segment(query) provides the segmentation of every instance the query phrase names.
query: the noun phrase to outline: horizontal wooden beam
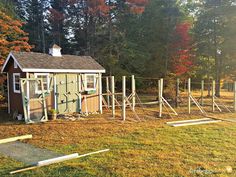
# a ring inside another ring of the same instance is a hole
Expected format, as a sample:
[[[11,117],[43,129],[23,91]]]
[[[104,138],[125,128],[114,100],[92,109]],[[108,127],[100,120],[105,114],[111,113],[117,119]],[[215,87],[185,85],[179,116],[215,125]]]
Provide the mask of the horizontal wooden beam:
[[[220,120],[212,120],[210,121],[204,121],[200,122],[202,121],[198,122],[190,122],[192,123],[188,122],[190,123],[176,124],[168,124],[174,127],[186,126],[193,125],[207,124],[212,123],[217,123],[222,121]]]
[[[184,120],[176,121],[166,122],[166,124],[180,123],[189,122],[203,121],[212,120],[209,118],[203,118],[201,119],[196,119]]]
[[[20,136],[14,137],[3,139],[0,140],[0,144],[12,142],[19,140],[30,139],[32,138],[32,135],[24,135]]]
[[[221,120],[217,120],[210,118],[204,118],[202,119],[197,119],[185,120],[179,121],[167,122],[168,125],[175,127],[183,126],[194,125],[206,124],[213,123],[221,122]]]

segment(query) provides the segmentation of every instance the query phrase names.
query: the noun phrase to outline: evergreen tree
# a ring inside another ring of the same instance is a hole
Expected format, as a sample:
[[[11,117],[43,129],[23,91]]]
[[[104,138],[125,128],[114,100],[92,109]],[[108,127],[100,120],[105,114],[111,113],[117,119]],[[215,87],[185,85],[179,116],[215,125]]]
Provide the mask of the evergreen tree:
[[[42,31],[44,31],[44,29],[42,29],[42,25],[43,19],[42,21],[43,15],[43,9],[41,6],[41,2],[38,0],[31,0],[28,2],[27,11],[28,15],[27,22],[26,27],[25,25],[26,30],[29,34],[30,40],[29,42],[34,46],[34,51],[40,52],[44,51],[42,48],[42,43],[44,42],[42,39]]]
[[[199,9],[196,14],[197,18],[195,24],[194,32],[195,36],[195,40],[197,48],[197,53],[200,58],[204,57],[209,59],[212,58],[214,59],[214,65],[215,75],[212,77],[216,79],[217,86],[216,84],[216,95],[220,97],[220,82],[223,76],[225,68],[225,64],[227,63],[227,54],[224,49],[226,42],[227,34],[225,33],[227,28],[227,21],[230,19],[231,15],[227,13],[227,10],[235,6],[232,0],[227,0],[223,1],[219,0],[202,0],[199,6]]]
[[[64,21],[65,23],[65,11],[66,1],[62,0],[52,0],[51,3],[51,8],[49,9],[50,13],[48,20],[50,24],[50,34],[52,38],[52,43],[55,43],[62,47],[64,53],[67,53],[67,47],[66,30],[68,30],[68,25],[66,28]]]

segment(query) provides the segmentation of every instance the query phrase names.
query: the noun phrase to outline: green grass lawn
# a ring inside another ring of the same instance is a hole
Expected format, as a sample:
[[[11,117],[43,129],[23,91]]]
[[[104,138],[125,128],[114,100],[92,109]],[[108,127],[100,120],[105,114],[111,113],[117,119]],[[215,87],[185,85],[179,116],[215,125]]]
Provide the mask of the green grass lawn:
[[[12,123],[6,122],[0,124],[0,138],[15,136],[29,133],[33,135],[33,139],[25,142],[62,153],[69,154],[77,152],[81,154],[106,148],[110,148],[109,152],[99,154],[58,164],[40,168],[32,171],[21,173],[14,176],[113,176],[209,176],[236,176],[236,123],[220,122],[222,123],[182,127],[170,127],[165,124],[166,121],[170,121],[170,119],[158,119],[154,120],[149,119],[141,122],[136,122],[128,121],[124,123],[118,119],[114,120],[110,119],[110,112],[103,115],[99,115],[73,122],[67,121],[58,121],[32,125],[26,125],[22,123]],[[0,169],[0,176],[8,176],[9,171],[24,167],[24,165],[9,158],[1,156]],[[234,169],[232,173],[228,173],[224,170],[226,166],[230,166]],[[202,173],[196,171],[200,168],[205,169]],[[230,114],[230,117],[236,117],[236,114]],[[226,114],[221,117],[228,117]]]

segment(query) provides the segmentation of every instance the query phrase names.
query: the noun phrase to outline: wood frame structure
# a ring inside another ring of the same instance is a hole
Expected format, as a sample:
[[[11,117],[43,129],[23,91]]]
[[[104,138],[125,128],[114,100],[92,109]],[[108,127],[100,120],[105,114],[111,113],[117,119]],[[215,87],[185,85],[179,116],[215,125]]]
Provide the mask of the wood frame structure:
[[[220,108],[223,108],[229,112],[231,113],[231,111],[227,106],[222,103],[218,97],[216,97],[215,92],[215,83],[216,85],[215,80],[213,80],[212,83],[212,112],[215,112],[215,107],[220,111],[218,112],[222,112],[222,109]],[[217,100],[220,104],[216,103]]]
[[[135,79],[133,74],[131,77],[131,88],[132,92],[131,93],[127,98],[126,93],[126,76],[122,76],[122,120],[125,121],[126,119],[126,110],[127,104],[131,110],[134,114],[136,119],[140,121],[141,120],[137,113],[136,114],[135,107],[135,97],[136,93],[135,88]],[[129,101],[132,100],[132,103]]]
[[[191,103],[193,102],[197,107],[203,115],[207,115],[206,111],[205,111],[195,98],[192,96],[191,91],[191,80],[189,77],[188,82],[188,105],[187,103],[188,109],[188,114],[191,114]]]
[[[158,90],[159,106],[159,116],[161,119],[163,111],[163,107],[167,110],[169,115],[171,116],[171,115],[168,110],[169,107],[170,109],[173,113],[174,115],[178,115],[178,114],[174,109],[163,96],[163,79],[162,77],[159,81],[158,79]]]
[[[115,80],[114,76],[109,76],[105,77],[106,81],[105,87],[106,93],[102,93],[102,89],[99,85],[99,91],[97,95],[92,95],[91,97],[95,96],[99,96],[99,112],[103,114],[103,108],[104,104],[109,110],[111,107],[112,113],[112,117],[115,118],[116,110],[116,106],[121,107],[121,116],[123,121],[127,120],[126,119],[126,110],[128,106],[134,114],[136,119],[140,121],[140,118],[136,112],[135,109],[136,104],[139,104],[143,105],[140,100],[136,92],[136,87],[135,78],[133,74],[130,78],[131,78],[131,93],[127,97],[126,86],[126,76],[122,77],[122,93],[115,93]],[[163,108],[167,110],[168,113],[171,117],[171,114],[178,115],[174,108],[170,105],[163,95],[163,78],[158,80],[158,99],[155,103],[159,103],[159,116],[161,119],[163,112]],[[191,79],[189,78],[187,83],[188,97],[187,108],[188,106],[188,113],[191,114],[191,104],[194,103],[203,115],[208,115],[202,107],[203,105],[204,82],[202,79],[201,84],[201,96],[198,100],[192,96],[191,89]],[[212,83],[212,110],[215,111],[215,106],[220,112],[222,111],[220,107],[221,106],[230,111],[226,106],[222,104],[220,105],[216,103],[216,100],[220,100],[214,95],[215,85],[215,80]],[[178,106],[179,92],[179,84],[181,80],[177,79],[176,84],[176,106]],[[102,84],[102,79],[101,74],[97,74],[97,81],[98,85]],[[236,110],[236,83],[235,81],[234,100],[234,110]],[[22,90],[23,95],[25,100],[27,98],[29,90]],[[116,95],[122,95],[122,103],[119,103],[115,96]],[[45,98],[45,95],[43,91],[41,97],[38,98],[39,100]],[[28,111],[29,116],[29,109],[26,104],[24,111]],[[27,123],[31,123],[31,121],[27,116],[26,121]],[[28,84],[27,79],[20,84]],[[84,100],[85,104],[87,104],[87,99],[85,95]],[[28,80],[38,80],[35,78],[28,78]],[[136,103],[136,97],[140,102],[141,103]],[[48,119],[46,118],[42,118],[42,122]],[[80,92],[76,95],[81,98]],[[48,116],[45,110],[44,108],[45,116]],[[36,82],[43,84],[39,80]],[[86,112],[88,115],[88,111],[86,107]],[[25,87],[23,86],[20,88],[22,89]],[[28,93],[24,95],[25,91]],[[25,104],[28,102],[26,100]],[[55,79],[53,82],[55,83]],[[81,84],[81,80],[79,83]],[[171,112],[168,111],[171,110]]]
[[[112,109],[112,117],[115,118],[115,108],[118,107],[120,108],[120,106],[122,111],[121,116],[123,121],[127,120],[126,119],[126,107],[128,106],[132,111],[137,119],[140,120],[140,119],[136,112],[135,111],[136,97],[135,99],[136,94],[135,85],[135,79],[133,74],[131,77],[131,89],[132,91],[130,95],[128,96],[126,96],[126,76],[123,76],[122,79],[122,92],[120,93],[116,93],[115,90],[115,80],[114,76],[106,76],[105,78],[106,86],[105,90],[106,92],[102,94],[102,100],[103,106],[107,108],[108,110]],[[121,95],[122,97],[122,99],[121,104],[115,97],[116,95]]]
[[[131,93],[128,97],[127,95],[126,88],[126,76],[122,76],[122,93],[115,93],[115,91],[114,76],[112,76],[106,77],[106,86],[110,88],[106,89],[106,93],[105,93],[101,95],[106,96],[107,101],[109,97],[110,102],[106,101],[110,103],[109,107],[107,102],[105,106],[109,109],[111,106],[112,110],[112,117],[114,117],[115,113],[115,107],[117,106],[122,108],[121,116],[123,121],[127,120],[126,119],[126,112],[127,106],[133,111],[137,119],[141,120],[140,119],[135,111],[135,105],[141,105],[148,104],[150,103],[142,103],[139,98],[136,92],[134,75],[132,75],[131,78]],[[191,80],[189,77],[187,84],[187,91],[188,95],[187,98],[188,99],[187,103],[188,113],[191,114],[191,105],[193,104],[197,106],[197,107],[203,115],[207,116],[206,112],[203,108],[204,102],[203,97],[204,99],[204,80],[201,81],[201,91],[199,99],[197,99],[192,95],[191,90]],[[162,78],[158,80],[158,101],[152,102],[150,104],[155,104],[159,103],[159,117],[162,117],[163,112],[163,108],[165,108],[170,116],[172,115],[170,114],[178,115],[178,114],[175,110],[164,97],[163,94],[163,78]],[[178,100],[180,96],[179,85],[181,80],[177,79],[176,84],[176,107],[178,107]],[[230,111],[225,105],[218,105],[215,101],[218,98],[214,96],[213,98],[211,99],[215,102],[211,104],[213,105],[219,109],[220,109],[219,106],[223,106]],[[236,112],[236,83],[235,81],[234,100],[234,109]],[[121,94],[122,96],[122,102],[121,104],[116,100],[115,95],[119,95]],[[140,103],[136,103],[136,96],[139,102]],[[213,87],[214,87],[214,82],[212,83]],[[168,110],[169,108],[171,111],[170,113]],[[143,110],[145,109],[142,106]],[[147,111],[151,111],[153,110],[149,110]],[[102,99],[105,100],[105,98]],[[114,104],[117,103],[117,105]]]
[[[23,109],[25,118],[25,122],[28,123],[35,123],[33,122],[35,121],[31,120],[30,113],[30,102],[31,100],[36,101],[40,102],[42,104],[43,112],[42,110],[43,115],[40,119],[41,122],[46,121],[48,120],[47,111],[46,100],[44,88],[43,82],[41,78],[21,78],[20,81],[20,86],[22,98],[23,105]],[[33,98],[31,99],[29,93],[29,82],[31,81],[35,83],[33,84],[40,84],[41,86],[41,94],[39,94],[38,98]],[[23,89],[25,88],[24,86],[26,85],[26,90]]]

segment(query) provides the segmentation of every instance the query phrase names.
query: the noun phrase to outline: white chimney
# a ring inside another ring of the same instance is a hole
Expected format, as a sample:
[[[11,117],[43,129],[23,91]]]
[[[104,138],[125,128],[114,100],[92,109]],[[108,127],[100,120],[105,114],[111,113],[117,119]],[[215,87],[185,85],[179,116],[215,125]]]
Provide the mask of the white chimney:
[[[49,54],[53,56],[54,57],[61,57],[62,56],[61,53],[61,47],[57,46],[59,45],[54,44],[50,49],[49,47]]]

